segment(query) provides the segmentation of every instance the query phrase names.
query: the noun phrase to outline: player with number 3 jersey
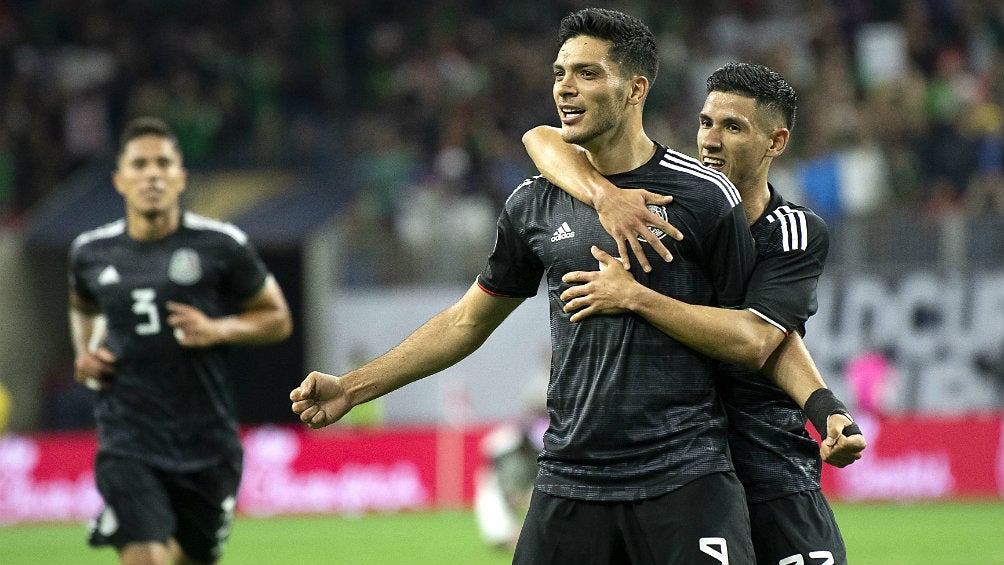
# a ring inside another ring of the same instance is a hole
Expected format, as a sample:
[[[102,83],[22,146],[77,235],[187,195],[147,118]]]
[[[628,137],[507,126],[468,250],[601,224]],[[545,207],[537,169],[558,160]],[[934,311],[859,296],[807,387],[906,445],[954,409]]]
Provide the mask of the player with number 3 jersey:
[[[91,545],[114,545],[123,564],[212,563],[219,559],[233,519],[242,463],[236,411],[227,366],[228,345],[271,343],[287,338],[292,328],[291,316],[282,291],[247,238],[238,227],[181,210],[179,199],[188,182],[176,137],[162,120],[141,117],[126,125],[112,182],[125,201],[126,217],[78,235],[69,252],[70,321],[75,357],[75,380],[99,391],[95,412],[99,440],[94,474],[106,507],[91,526]]]

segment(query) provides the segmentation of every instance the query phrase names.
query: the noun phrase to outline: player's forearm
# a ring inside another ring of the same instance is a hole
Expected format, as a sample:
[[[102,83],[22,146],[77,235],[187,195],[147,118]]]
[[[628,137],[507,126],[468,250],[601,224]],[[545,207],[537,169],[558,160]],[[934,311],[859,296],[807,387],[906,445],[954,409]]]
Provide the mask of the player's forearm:
[[[245,303],[242,312],[236,315],[219,318],[214,321],[218,342],[234,344],[259,344],[274,343],[288,338],[292,331],[293,326],[291,314],[282,292],[275,280],[270,277],[257,295]]]
[[[71,341],[75,354],[79,355],[87,351],[93,334],[95,325],[94,320],[96,317],[84,314],[74,309],[70,309],[69,314],[69,324],[71,331]]]
[[[292,331],[292,323],[288,312],[278,308],[274,309],[248,311],[241,314],[214,319],[219,343],[252,345],[274,343],[288,338]]]
[[[420,379],[437,373],[450,367],[465,358],[481,346],[498,324],[488,320],[475,320],[466,315],[457,304],[430,319],[397,346],[361,367],[344,375],[342,381],[353,406],[372,400]]]
[[[565,142],[561,137],[560,131],[556,128],[548,126],[538,126],[524,133],[522,140],[529,156],[543,176],[573,197],[594,208],[600,206],[607,191],[619,190],[597,171],[588,160],[582,148]]]
[[[656,292],[639,284],[639,291],[635,293],[631,310],[640,315],[659,329],[676,340],[712,358],[757,370],[762,367],[784,334],[747,310],[736,310],[688,304]]]
[[[103,324],[99,323],[102,318],[101,312],[72,293],[69,299],[68,317],[71,336],[71,341],[75,355],[79,356],[91,349],[95,341],[102,338]]]
[[[477,345],[467,344],[454,339],[451,333],[441,334],[439,326],[427,326],[422,327],[402,343],[378,358],[358,369],[344,375],[343,382],[352,405],[355,406],[382,396],[406,385],[444,370],[458,362],[476,349]]]
[[[765,365],[763,371],[774,383],[791,397],[800,407],[804,407],[806,401],[813,392],[821,388],[826,388],[826,384],[801,338],[796,332],[792,332],[776,349]]]

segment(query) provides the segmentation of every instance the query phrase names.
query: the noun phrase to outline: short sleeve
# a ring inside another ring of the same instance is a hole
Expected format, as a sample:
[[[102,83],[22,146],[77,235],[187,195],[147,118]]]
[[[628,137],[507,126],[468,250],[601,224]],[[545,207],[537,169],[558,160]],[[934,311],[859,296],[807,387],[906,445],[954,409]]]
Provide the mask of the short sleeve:
[[[747,289],[746,307],[786,333],[801,331],[806,320],[815,313],[818,307],[816,292],[819,277],[822,273],[828,252],[828,233],[824,221],[809,210],[782,205],[768,216],[772,229],[769,241],[754,270]]]

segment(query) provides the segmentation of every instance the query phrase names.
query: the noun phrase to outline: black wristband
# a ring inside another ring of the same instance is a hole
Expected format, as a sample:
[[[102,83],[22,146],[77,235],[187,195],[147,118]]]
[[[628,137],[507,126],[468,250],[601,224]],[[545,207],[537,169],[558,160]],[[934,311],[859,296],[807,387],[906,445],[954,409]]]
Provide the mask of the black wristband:
[[[842,431],[842,436],[849,437],[855,435],[863,435],[857,423],[852,420],[852,423],[844,428]]]
[[[828,388],[820,388],[813,392],[805,402],[804,411],[809,420],[823,439],[827,438],[827,418],[833,414],[842,414],[853,422],[843,430],[843,435],[848,437],[852,435],[861,434],[861,431],[842,402]]]

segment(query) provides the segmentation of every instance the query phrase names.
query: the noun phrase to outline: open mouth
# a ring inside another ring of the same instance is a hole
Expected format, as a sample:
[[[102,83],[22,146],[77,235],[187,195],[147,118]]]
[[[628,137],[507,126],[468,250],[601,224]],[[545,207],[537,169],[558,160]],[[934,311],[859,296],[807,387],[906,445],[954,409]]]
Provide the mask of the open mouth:
[[[571,106],[562,106],[558,108],[563,123],[572,123],[578,120],[585,112],[583,109]]]
[[[703,164],[707,167],[720,171],[724,168],[725,164],[723,160],[711,157],[704,156],[702,159]]]

